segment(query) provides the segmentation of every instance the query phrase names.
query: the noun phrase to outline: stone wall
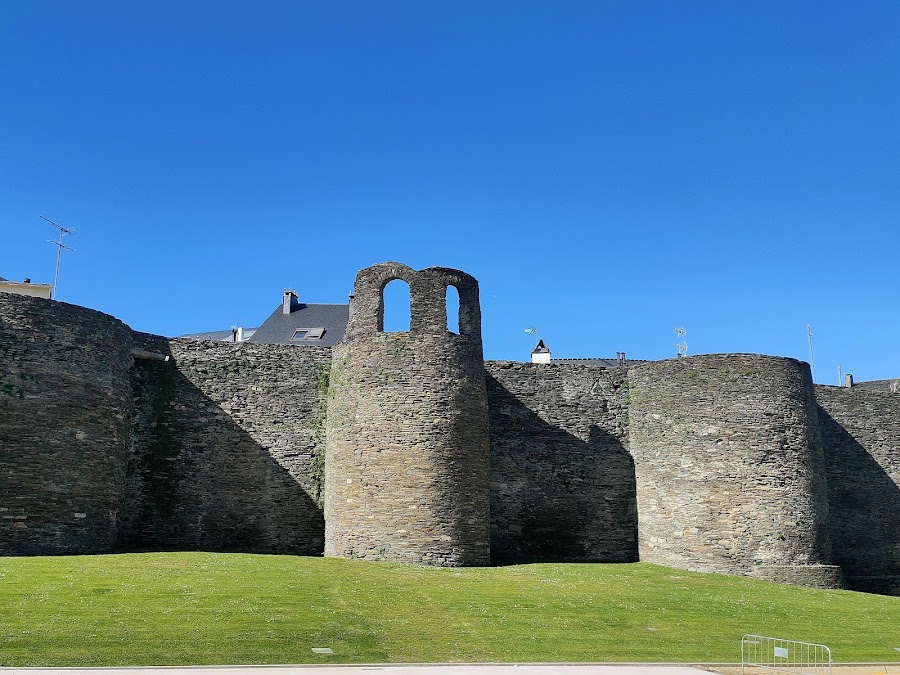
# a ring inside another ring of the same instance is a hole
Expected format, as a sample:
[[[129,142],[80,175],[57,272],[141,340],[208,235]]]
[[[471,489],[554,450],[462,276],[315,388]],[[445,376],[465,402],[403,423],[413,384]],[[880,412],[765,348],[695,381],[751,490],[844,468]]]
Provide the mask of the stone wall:
[[[0,500],[0,554],[41,554],[90,553],[108,550],[115,539],[123,506],[131,408],[129,385],[131,330],[117,319],[95,311],[50,300],[0,293]]]
[[[853,384],[853,389],[895,393],[900,393],[900,378],[894,378],[888,379],[866,381]]]
[[[0,554],[94,553],[117,549],[195,549],[335,555],[452,565],[548,560],[649,561],[684,568],[743,574],[785,582],[824,586],[840,585],[840,565],[857,590],[900,594],[900,395],[881,387],[813,387],[806,364],[789,359],[752,355],[708,355],[617,368],[591,364],[483,363],[477,281],[457,270],[432,268],[418,272],[392,262],[361,271],[346,340],[335,349],[177,340],[137,333],[107,314],[43,299],[0,293]],[[383,332],[383,287],[394,277],[410,283],[411,323],[407,333]],[[460,291],[459,335],[447,331],[445,293],[449,284]]]
[[[871,592],[900,594],[900,394],[866,389],[818,386],[815,391],[820,408],[819,415],[826,453],[832,536],[835,562],[843,568],[851,588]]]
[[[627,446],[626,369],[587,365],[486,362],[491,441],[491,557],[495,563],[535,560],[588,560],[610,562],[637,561],[637,520],[634,468]]]
[[[18,295],[0,294],[0,469],[0,554],[95,553],[118,549],[201,549],[313,554],[321,554],[325,542],[321,504],[326,381],[331,359],[330,349],[174,340],[134,332],[115,318],[81,307]]]
[[[139,359],[132,374],[135,413],[127,495],[128,522],[117,542],[123,548],[165,548],[307,554],[322,554],[324,529],[320,500],[324,455],[324,412],[325,380],[330,364],[330,350],[325,348],[163,339],[142,334],[136,342],[147,350],[172,355],[169,362]]]
[[[754,575],[783,581],[796,578],[797,584],[820,578],[827,587],[841,584],[839,569],[818,567],[832,562],[824,460],[809,365],[790,359],[752,355],[721,354],[660,361],[629,368],[630,447],[636,465],[640,560],[689,569]]]
[[[342,344],[335,347],[328,417],[325,499],[326,555],[447,565],[486,565],[489,561],[489,439],[477,281],[462,272],[437,267],[417,272],[397,263],[385,263],[361,271],[357,276],[349,326]],[[399,333],[383,332],[383,288],[393,279],[403,279],[410,287],[410,331]],[[459,291],[459,335],[447,330],[446,291],[449,284]]]

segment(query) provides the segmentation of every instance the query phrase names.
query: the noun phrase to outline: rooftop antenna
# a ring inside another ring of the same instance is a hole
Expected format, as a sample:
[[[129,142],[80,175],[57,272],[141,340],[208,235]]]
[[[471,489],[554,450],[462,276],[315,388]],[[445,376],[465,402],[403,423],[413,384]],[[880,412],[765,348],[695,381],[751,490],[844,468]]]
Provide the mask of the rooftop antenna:
[[[679,341],[675,345],[677,349],[677,356],[680,358],[686,356],[688,351],[688,345],[686,341],[686,327],[676,327],[674,330]]]
[[[811,330],[811,326],[808,322],[806,325],[808,338],[808,345],[810,357],[810,362],[813,382],[815,382],[815,367],[813,353],[812,343],[812,339],[813,335]]]
[[[63,244],[62,241],[65,236],[74,235],[76,232],[74,228],[67,228],[60,225],[40,214],[40,217],[59,230],[59,241],[47,240],[57,247],[57,254],[55,274],[51,295],[51,299],[56,299],[57,295],[57,291],[61,252],[64,249],[71,252],[75,252],[75,250]]]
[[[536,328],[532,326],[525,329],[524,328],[524,332],[528,334],[533,336],[537,334],[538,332],[537,328]]]

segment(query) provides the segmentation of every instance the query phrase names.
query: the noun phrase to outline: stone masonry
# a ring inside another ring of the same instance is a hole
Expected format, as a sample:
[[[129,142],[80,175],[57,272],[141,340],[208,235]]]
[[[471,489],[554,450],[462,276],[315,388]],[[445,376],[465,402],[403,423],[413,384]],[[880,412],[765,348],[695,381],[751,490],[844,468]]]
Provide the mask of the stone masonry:
[[[483,361],[477,281],[459,270],[432,268],[416,271],[398,263],[384,263],[359,272],[346,338],[334,348],[177,340],[139,333],[103,313],[45,299],[0,295],[0,555],[30,555],[185,549],[329,555],[444,565],[479,565],[538,560],[649,561],[681,568],[748,575],[790,583],[900,594],[900,394],[889,387],[814,387],[805,362],[758,355],[718,354],[615,367],[576,363],[527,364]],[[383,288],[396,278],[410,284],[410,331],[397,334],[383,331]],[[448,331],[445,294],[450,285],[459,291],[459,334]]]
[[[631,449],[636,465],[640,559],[682,568],[752,575],[780,580],[822,578],[830,585],[840,584],[840,570],[832,565],[824,459],[809,368],[796,360],[752,355],[711,355],[649,363],[634,367],[629,374],[630,397]]]
[[[335,349],[329,404],[325,488],[325,555],[449,565],[489,565],[490,495],[488,413],[485,389],[477,280],[461,272],[437,267],[417,272],[399,263],[384,263],[358,273],[349,325],[342,345]],[[386,334],[383,329],[383,288],[395,278],[410,284],[410,331]],[[449,284],[459,291],[459,335],[448,332],[445,297]]]
[[[495,562],[523,560],[574,560],[616,562],[637,560],[637,511],[634,464],[628,450],[627,369],[587,365],[492,362],[485,364],[491,429],[491,553]]]

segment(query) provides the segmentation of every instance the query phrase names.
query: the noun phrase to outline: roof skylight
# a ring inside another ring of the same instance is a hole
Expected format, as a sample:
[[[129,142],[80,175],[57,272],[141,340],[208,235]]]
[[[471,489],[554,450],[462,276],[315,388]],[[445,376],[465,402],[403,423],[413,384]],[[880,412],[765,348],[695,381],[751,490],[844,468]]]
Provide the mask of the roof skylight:
[[[325,331],[325,327],[317,327],[313,328],[301,328],[295,330],[291,338],[292,341],[300,341],[320,339],[323,337]]]

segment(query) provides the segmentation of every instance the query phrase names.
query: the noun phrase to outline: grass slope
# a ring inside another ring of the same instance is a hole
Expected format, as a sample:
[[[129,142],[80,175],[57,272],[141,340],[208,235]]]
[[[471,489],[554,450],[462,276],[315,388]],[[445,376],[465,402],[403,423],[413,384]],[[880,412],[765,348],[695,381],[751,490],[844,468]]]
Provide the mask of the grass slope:
[[[900,644],[900,599],[841,591],[817,591],[741,578],[679,571],[647,564],[540,564],[493,568],[445,569],[303,557],[196,553],[144,554],[0,559],[0,666],[91,666],[338,662],[739,661],[739,637],[748,632],[829,644],[837,661],[897,661]],[[334,656],[312,654],[311,647],[332,647]]]

